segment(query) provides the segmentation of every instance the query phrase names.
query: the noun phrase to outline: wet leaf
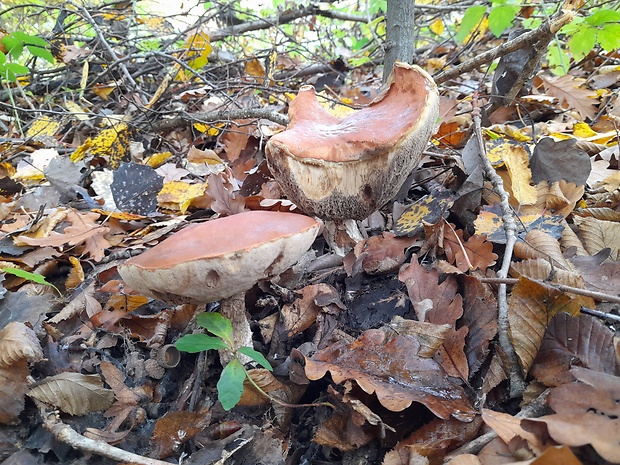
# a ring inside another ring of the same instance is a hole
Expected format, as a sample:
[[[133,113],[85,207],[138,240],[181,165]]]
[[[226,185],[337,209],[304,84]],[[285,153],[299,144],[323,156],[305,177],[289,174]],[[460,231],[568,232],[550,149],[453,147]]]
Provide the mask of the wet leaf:
[[[305,375],[312,380],[320,379],[329,371],[334,382],[341,383],[346,380],[353,380],[366,392],[370,394],[375,393],[383,406],[391,411],[402,411],[415,402],[421,403],[442,419],[452,416],[462,421],[472,421],[473,411],[462,388],[452,383],[440,367],[434,360],[417,356],[420,344],[410,338],[401,336],[390,338],[381,330],[368,330],[352,343],[341,342],[320,351],[310,358],[306,358]]]
[[[115,203],[118,209],[128,212],[143,215],[148,215],[155,212],[157,208],[157,196],[163,187],[163,178],[155,172],[155,170],[149,166],[132,163],[122,163],[118,169],[114,172],[114,180],[110,186]]]

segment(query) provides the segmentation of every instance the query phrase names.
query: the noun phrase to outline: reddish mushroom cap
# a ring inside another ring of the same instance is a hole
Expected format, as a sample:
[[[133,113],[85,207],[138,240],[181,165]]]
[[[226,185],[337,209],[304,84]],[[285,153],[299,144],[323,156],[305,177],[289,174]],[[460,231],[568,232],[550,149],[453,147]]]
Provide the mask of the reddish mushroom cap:
[[[330,220],[343,219],[363,219],[389,201],[398,191],[410,173],[418,164],[422,153],[432,134],[439,111],[439,95],[432,78],[418,66],[396,63],[385,92],[368,106],[342,119],[331,115],[318,103],[313,86],[304,86],[289,107],[290,124],[286,130],[272,137],[266,146],[268,165],[287,196],[308,214]]]
[[[320,224],[312,218],[298,214],[263,211],[251,211],[190,226],[174,234],[151,249],[138,256],[132,258],[119,268],[119,272],[124,281],[135,290],[152,297],[172,303],[205,303],[217,301],[246,291],[259,281],[278,275],[294,264],[311,246],[320,228]]]

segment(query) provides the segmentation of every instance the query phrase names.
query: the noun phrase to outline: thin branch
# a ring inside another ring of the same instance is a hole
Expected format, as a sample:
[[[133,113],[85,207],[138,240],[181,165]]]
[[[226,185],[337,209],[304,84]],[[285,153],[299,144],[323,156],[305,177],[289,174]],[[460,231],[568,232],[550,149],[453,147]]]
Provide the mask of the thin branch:
[[[246,109],[220,110],[204,113],[193,113],[195,114],[184,113],[178,117],[170,119],[161,119],[153,125],[153,129],[158,131],[174,129],[190,122],[197,122],[210,123],[235,120],[238,119],[266,119],[285,126],[289,124],[289,118],[285,115],[263,108],[250,108]]]
[[[616,303],[620,303],[620,297],[608,294],[588,290],[557,283],[536,280],[528,278],[537,283],[554,288],[560,291],[584,296],[593,298],[595,300]],[[516,278],[505,278],[480,278],[480,281],[484,283],[497,284],[505,284],[512,285],[517,284],[519,280]]]
[[[479,155],[486,175],[493,185],[495,192],[500,196],[500,206],[502,213],[502,219],[506,236],[506,242],[501,269],[497,272],[497,276],[501,278],[507,277],[512,258],[516,236],[517,226],[509,202],[509,195],[504,188],[502,179],[495,170],[486,154],[485,143],[482,134],[480,109],[477,105],[477,99],[473,98],[474,108],[472,112],[474,124],[474,132],[479,148]],[[500,346],[505,353],[509,364],[510,380],[510,397],[519,397],[525,389],[525,383],[515,349],[510,340],[509,331],[508,308],[506,283],[500,283],[498,290],[498,334]]]
[[[83,452],[95,454],[115,460],[119,462],[129,463],[133,463],[141,465],[169,465],[171,463],[138,455],[115,447],[105,442],[92,439],[83,436],[78,433],[68,425],[62,422],[57,418],[52,418],[44,421],[45,428],[51,432],[57,440],[74,448]]]
[[[572,21],[574,14],[573,10],[560,13],[549,21],[542,24],[537,28],[521,35],[473,58],[460,64],[449,70],[437,74],[434,79],[437,84],[440,84],[457,77],[466,72],[473,70],[479,66],[490,62],[498,57],[525,47],[532,46],[544,38],[554,34],[562,27]]]

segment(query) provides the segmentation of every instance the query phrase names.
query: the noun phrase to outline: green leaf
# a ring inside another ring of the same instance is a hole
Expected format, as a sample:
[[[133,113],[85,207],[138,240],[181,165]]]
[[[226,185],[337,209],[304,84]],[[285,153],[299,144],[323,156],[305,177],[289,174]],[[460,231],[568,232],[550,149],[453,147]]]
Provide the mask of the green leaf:
[[[245,369],[238,359],[234,359],[224,368],[218,381],[217,385],[218,395],[218,399],[225,410],[229,410],[235,406],[239,401],[243,392],[243,385],[246,375]]]
[[[23,51],[23,41],[17,39],[11,35],[3,37],[2,42],[6,47],[9,54],[15,59],[19,58],[19,57]]]
[[[610,52],[620,47],[620,24],[608,23],[603,28],[598,31],[598,40],[601,46],[605,51]]]
[[[38,57],[44,59],[49,62],[52,63],[54,62],[54,58],[50,51],[45,48],[42,48],[38,46],[32,45],[28,45],[26,46],[28,50],[33,56]]]
[[[550,68],[553,74],[558,75],[565,75],[568,71],[568,67],[570,60],[570,58],[564,49],[555,41],[555,45],[550,45],[548,49],[547,56],[547,60]]]
[[[586,22],[592,26],[599,26],[605,23],[611,23],[620,21],[620,11],[613,10],[609,9],[603,9],[596,12],[585,19]]]
[[[219,338],[210,336],[203,334],[189,334],[179,338],[174,345],[181,351],[193,353],[209,350],[214,350],[227,349],[228,345]]]
[[[579,61],[592,51],[596,43],[597,30],[593,28],[585,25],[571,37],[568,43],[569,50],[572,54],[575,61]]]
[[[500,37],[504,30],[510,26],[511,26],[513,21],[515,17],[515,7],[508,5],[499,6],[492,9],[489,15],[489,28],[496,37]]]
[[[19,277],[36,283],[45,285],[50,286],[56,290],[60,296],[62,295],[56,286],[46,281],[45,277],[39,274],[32,273],[27,271],[16,268],[10,268],[6,267],[4,268],[0,268],[1,271],[5,273],[14,275]],[[21,71],[14,71],[13,68],[17,69],[24,68],[28,73],[28,69],[24,66],[12,63],[5,64],[5,69],[10,72],[12,71],[21,73]]]
[[[24,41],[27,45],[31,45],[36,46],[40,48],[47,48],[49,47],[49,43],[44,39],[37,36],[28,36]]]
[[[270,371],[274,371],[271,365],[268,361],[263,355],[263,354],[249,347],[240,347],[237,351],[251,358],[260,365],[264,368]]]
[[[7,61],[6,55],[2,52],[0,52],[0,65],[4,64],[5,62],[6,64],[6,59]]]
[[[462,43],[473,30],[477,27],[480,22],[486,11],[486,7],[481,5],[477,5],[468,8],[465,12],[458,31],[455,38],[456,38],[457,42]]]
[[[233,339],[233,331],[231,321],[218,313],[204,312],[197,317],[197,323],[212,333],[226,341],[232,343]]]

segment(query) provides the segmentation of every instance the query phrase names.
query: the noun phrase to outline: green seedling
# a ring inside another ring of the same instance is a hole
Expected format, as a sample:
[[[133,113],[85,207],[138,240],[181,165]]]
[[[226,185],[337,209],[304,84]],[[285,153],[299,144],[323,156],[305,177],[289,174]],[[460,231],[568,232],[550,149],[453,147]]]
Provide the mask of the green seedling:
[[[202,313],[197,318],[197,323],[215,336],[210,336],[206,334],[192,334],[181,337],[175,344],[179,350],[192,353],[208,350],[229,350],[235,354],[235,358],[224,367],[217,385],[218,399],[226,411],[232,409],[240,400],[244,389],[243,384],[246,379],[258,390],[268,398],[273,399],[256,385],[239,359],[238,354],[245,355],[267,370],[272,371],[272,366],[261,353],[249,347],[234,348],[232,323],[219,313]]]

